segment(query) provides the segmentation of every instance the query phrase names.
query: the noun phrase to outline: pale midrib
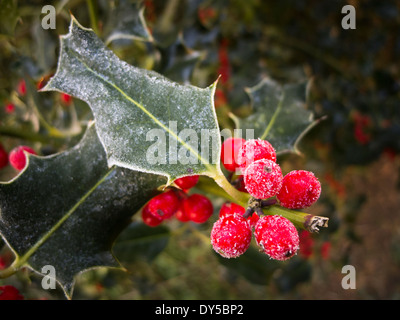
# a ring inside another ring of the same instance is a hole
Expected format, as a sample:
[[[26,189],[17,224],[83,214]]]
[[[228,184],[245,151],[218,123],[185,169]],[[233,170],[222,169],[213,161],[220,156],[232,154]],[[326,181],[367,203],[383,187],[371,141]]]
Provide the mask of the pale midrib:
[[[276,120],[276,119],[280,112],[282,108],[284,98],[284,94],[282,94],[282,96],[277,108],[274,113],[268,125],[263,134],[260,138],[261,140],[265,140],[269,133]]]
[[[86,69],[118,91],[124,98],[136,106],[142,111],[166,132],[173,137],[183,146],[193,154],[197,157],[197,158],[210,172],[214,172],[215,168],[208,164],[208,160],[206,160],[195,150],[189,145],[184,142],[176,133],[172,131],[161,122],[141,104],[132,98],[122,90],[122,89],[112,82],[106,79],[100,74],[91,68],[75,54],[71,51],[74,56],[77,60],[83,64]]]
[[[100,184],[104,182],[104,181],[115,169],[115,167],[111,167],[106,173],[84,196],[82,196],[76,204],[48,231],[44,235],[24,254],[16,261],[18,265],[22,265],[26,263],[28,259],[32,256],[41,245],[46,242],[51,235],[69,218],[86,199],[95,191]]]

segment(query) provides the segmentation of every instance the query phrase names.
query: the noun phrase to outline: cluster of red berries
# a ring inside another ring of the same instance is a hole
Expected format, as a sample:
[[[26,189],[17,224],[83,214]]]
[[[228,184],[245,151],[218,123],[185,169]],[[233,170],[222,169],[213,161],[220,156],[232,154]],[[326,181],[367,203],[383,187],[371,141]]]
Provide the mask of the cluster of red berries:
[[[259,139],[246,140],[239,138],[229,138],[222,145],[221,159],[224,166],[228,171],[238,171],[243,177],[245,190],[255,199],[262,200],[276,197],[281,206],[292,209],[299,209],[311,206],[319,198],[321,191],[321,185],[313,173],[303,170],[294,170],[283,176],[280,166],[276,163],[277,159],[275,149],[268,141]],[[256,242],[270,258],[278,260],[287,260],[295,254],[299,248],[299,236],[296,228],[291,221],[281,216],[275,215],[269,215],[260,217],[256,211],[246,219],[248,215],[243,207],[234,204],[221,207],[220,217],[215,223],[211,232],[211,242],[215,251],[225,258],[236,258],[247,250],[251,242],[253,228]]]
[[[165,220],[175,217],[182,222],[192,221],[196,223],[204,223],[210,218],[213,212],[213,203],[205,196],[197,193],[189,195],[188,196],[187,191],[196,185],[199,179],[199,175],[195,175],[191,176],[188,176],[177,179],[173,182],[180,188],[172,188],[152,198],[142,209],[142,221],[149,226],[154,227],[160,225]]]
[[[9,164],[13,167],[18,171],[21,171],[26,165],[26,153],[34,154],[36,155],[37,153],[31,147],[27,146],[18,146],[11,150],[9,154],[7,152],[1,144],[0,145],[0,170]]]
[[[232,203],[223,205],[220,212],[219,218],[214,224],[211,233],[211,242],[213,249],[223,257],[228,258],[236,258],[243,254],[250,247],[253,231],[256,242],[261,248],[270,258],[278,260],[286,260],[292,257],[296,253],[299,248],[299,236],[296,228],[289,220],[281,216],[275,215],[260,216],[255,212],[247,218],[244,217],[245,209],[237,204]]]
[[[308,207],[315,203],[319,198],[321,191],[321,186],[318,180],[311,171],[299,170],[294,170],[283,176],[280,166],[277,163],[277,158],[275,150],[271,144],[265,140],[257,139],[245,140],[241,138],[229,138],[223,143],[221,153],[221,159],[224,166],[228,171],[234,171],[238,170],[243,177],[245,190],[252,196],[257,199],[267,199],[275,196],[279,201],[281,206],[291,209],[300,209]]]

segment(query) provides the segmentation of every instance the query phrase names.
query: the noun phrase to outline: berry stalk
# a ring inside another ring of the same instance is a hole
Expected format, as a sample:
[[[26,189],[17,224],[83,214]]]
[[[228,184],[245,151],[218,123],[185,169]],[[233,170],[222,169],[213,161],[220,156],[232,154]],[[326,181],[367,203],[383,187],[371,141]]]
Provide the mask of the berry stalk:
[[[229,199],[243,206],[244,202],[246,207],[247,203],[247,202],[249,198],[249,195],[236,189],[227,179],[221,170],[216,170],[213,175],[209,175],[225,192],[225,193],[229,195],[228,199]]]
[[[284,208],[278,205],[273,205],[262,209],[263,213],[267,215],[280,215],[286,218],[292,222],[295,226],[301,229],[305,229],[311,232],[318,232],[320,227],[327,227],[329,219],[325,217],[317,216],[307,213],[299,211]],[[202,176],[196,186],[196,187],[207,192],[226,199],[230,202],[235,203],[245,208],[248,207],[251,196],[248,194],[234,190],[240,194],[240,198],[237,198],[227,193],[227,191],[223,186],[222,188],[217,185],[209,180],[205,180]],[[225,179],[229,184],[229,181]]]
[[[317,216],[303,212],[287,209],[277,205],[274,205],[262,210],[264,213],[270,215],[279,215],[284,217],[291,221],[295,226],[309,231],[318,233],[320,227],[327,227],[329,218],[325,217]]]

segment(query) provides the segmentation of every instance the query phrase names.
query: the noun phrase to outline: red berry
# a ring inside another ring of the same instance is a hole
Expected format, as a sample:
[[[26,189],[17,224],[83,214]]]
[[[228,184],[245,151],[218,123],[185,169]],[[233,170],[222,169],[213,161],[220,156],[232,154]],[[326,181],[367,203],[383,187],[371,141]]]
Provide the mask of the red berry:
[[[26,83],[24,79],[22,79],[18,82],[17,87],[17,92],[18,92],[20,96],[25,96],[27,91],[26,87]]]
[[[320,251],[322,258],[325,260],[329,259],[330,254],[331,244],[329,241],[325,241],[321,246]]]
[[[321,193],[321,184],[312,172],[307,171],[303,170],[294,170],[285,175],[282,182],[282,187],[277,196],[278,199],[283,207],[294,209],[299,209],[311,206],[313,204],[317,201]]]
[[[260,160],[256,161],[248,166],[244,174],[244,180],[246,189],[254,198],[261,199],[266,199],[276,195],[279,191],[281,187],[282,183],[283,176],[279,165],[273,161],[265,159]]]
[[[250,139],[245,142],[239,151],[237,157],[237,162],[243,172],[250,164],[256,161],[261,159],[265,159],[270,160],[276,162],[277,159],[275,150],[271,144],[268,141],[259,139]]]
[[[25,167],[26,163],[26,157],[25,152],[36,155],[36,152],[31,148],[27,146],[19,146],[15,148],[9,153],[9,161],[10,163],[15,169],[19,171],[23,169]]]
[[[142,210],[142,219],[145,224],[151,227],[155,227],[159,225],[160,225],[163,220],[159,217],[156,216],[150,213],[149,207],[148,203]]]
[[[251,228],[246,220],[242,215],[236,213],[222,216],[214,223],[211,233],[211,242],[214,250],[223,257],[228,258],[236,258],[245,252],[248,248],[250,244],[252,236]]]
[[[238,153],[242,146],[245,143],[245,139],[239,138],[227,138],[222,145],[221,150],[221,161],[226,170],[233,172],[239,167],[237,161],[237,157]]]
[[[218,108],[222,106],[227,104],[227,98],[224,91],[220,89],[216,89],[215,94],[214,100],[215,102],[215,108]]]
[[[176,219],[182,222],[186,222],[190,221],[190,219],[185,210],[183,205],[181,205],[178,209],[176,213],[175,214]]]
[[[252,215],[247,218],[248,223],[251,228],[254,228],[256,224],[260,218],[260,217],[255,211]]]
[[[0,169],[5,168],[3,167],[7,166],[8,162],[8,156],[7,152],[4,149],[2,145],[0,145]]]
[[[24,300],[24,297],[19,293],[18,289],[10,285],[3,285],[5,286],[0,286],[0,300]]]
[[[174,182],[177,186],[184,190],[187,190],[195,186],[197,183],[199,179],[199,175],[195,175],[191,176],[187,176],[180,178],[176,179]]]
[[[15,112],[15,105],[12,103],[8,103],[7,105],[6,103],[5,110],[5,111],[7,114],[11,114]]]
[[[72,101],[72,97],[69,95],[65,93],[61,93],[60,97],[61,99],[61,101],[65,106],[69,106],[70,105]]]
[[[308,231],[304,230],[300,232],[299,236],[300,248],[299,253],[304,259],[308,259],[312,254],[313,252],[314,240],[311,236],[311,233]]]
[[[281,216],[275,215],[273,216],[265,216],[259,219],[255,227],[254,234],[257,244],[261,247],[263,251],[273,259],[282,261],[290,258],[296,253],[299,248],[299,236],[296,228],[289,220]]]
[[[206,196],[199,194],[193,194],[183,201],[183,208],[190,220],[196,223],[204,223],[209,219],[213,212],[213,206],[210,200]]]
[[[243,215],[245,212],[245,208],[244,208],[238,204],[226,202],[228,203],[224,203],[221,208],[219,213],[219,217],[221,217],[230,214],[235,214]]]
[[[174,213],[178,210],[180,202],[179,199],[174,190],[171,189],[152,198],[148,203],[149,207],[149,212],[154,216],[159,219],[164,220],[172,217]]]

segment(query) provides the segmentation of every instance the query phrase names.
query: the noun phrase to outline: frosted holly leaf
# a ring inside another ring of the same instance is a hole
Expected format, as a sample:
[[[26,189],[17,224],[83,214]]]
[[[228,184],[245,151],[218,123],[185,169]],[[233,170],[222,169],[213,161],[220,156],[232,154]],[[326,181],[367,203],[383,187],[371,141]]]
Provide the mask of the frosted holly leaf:
[[[264,79],[260,83],[253,87],[246,90],[250,97],[253,109],[251,115],[245,118],[239,118],[232,116],[238,129],[242,129],[244,135],[247,129],[254,129],[254,138],[258,138],[269,141],[274,147],[277,153],[292,152],[298,152],[297,145],[301,138],[319,121],[315,121],[312,112],[306,109],[307,92],[308,82],[289,84],[282,86],[270,79]]]
[[[23,267],[27,267],[40,274],[44,266],[49,265],[54,267],[56,280],[61,286],[68,298],[72,295],[75,275],[88,269],[101,266],[112,267],[120,267],[111,251],[114,241],[120,232],[130,223],[131,217],[156,193],[159,186],[166,183],[166,177],[116,167],[108,168],[104,150],[98,139],[95,128],[91,125],[80,143],[70,150],[54,155],[46,157],[29,156],[28,166],[12,181],[0,184],[0,235],[16,255],[16,259],[9,269],[16,271]]]
[[[212,176],[219,170],[220,136],[213,100],[216,83],[206,88],[200,88],[190,85],[180,85],[155,72],[134,67],[119,59],[112,51],[107,48],[91,29],[84,28],[72,17],[69,33],[61,38],[61,47],[57,72],[42,91],[55,90],[65,92],[88,103],[93,113],[99,138],[106,152],[109,166],[115,165],[135,170],[160,174],[169,177],[169,183],[178,177],[187,175],[200,174]]]

